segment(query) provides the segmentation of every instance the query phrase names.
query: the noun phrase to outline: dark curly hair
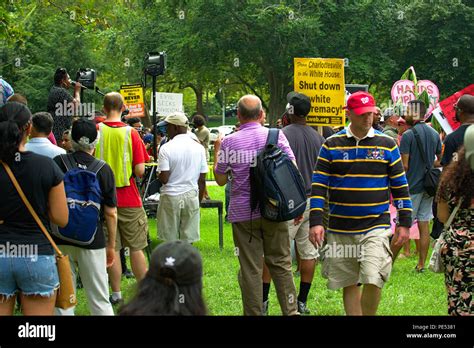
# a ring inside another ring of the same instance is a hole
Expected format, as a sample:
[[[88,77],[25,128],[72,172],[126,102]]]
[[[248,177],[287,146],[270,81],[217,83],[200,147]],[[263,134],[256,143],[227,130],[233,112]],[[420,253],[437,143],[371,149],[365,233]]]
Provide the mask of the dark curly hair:
[[[124,316],[152,316],[156,315],[167,316],[200,316],[207,315],[207,309],[203,298],[202,289],[202,262],[199,255],[199,263],[193,265],[191,269],[181,270],[180,277],[188,277],[192,275],[199,275],[199,279],[190,283],[185,283],[178,284],[176,270],[162,267],[163,258],[161,253],[165,250],[166,245],[185,243],[181,241],[175,241],[162,244],[156,248],[151,257],[149,269],[145,276],[137,285],[135,296],[126,304],[119,309],[119,315]]]
[[[458,151],[457,155],[443,171],[440,180],[436,199],[438,201],[443,200],[447,202],[454,197],[457,202],[461,198],[463,199],[462,208],[469,208],[471,204],[471,199],[474,198],[474,173],[471,169],[469,164],[465,157],[465,149],[463,145]]]
[[[205,120],[204,116],[197,114],[193,117],[193,123],[195,127],[199,127],[205,125]]]
[[[8,102],[0,108],[0,160],[10,164],[13,160],[15,155],[16,154],[28,128],[28,124],[32,118],[32,114],[26,105],[16,102]]]
[[[176,290],[172,284],[167,284],[158,281],[147,275],[138,284],[134,298],[119,309],[119,316],[154,316],[158,315],[163,316],[202,316],[207,315],[207,309],[203,299],[202,290],[202,282],[196,284],[185,286],[181,286]]]

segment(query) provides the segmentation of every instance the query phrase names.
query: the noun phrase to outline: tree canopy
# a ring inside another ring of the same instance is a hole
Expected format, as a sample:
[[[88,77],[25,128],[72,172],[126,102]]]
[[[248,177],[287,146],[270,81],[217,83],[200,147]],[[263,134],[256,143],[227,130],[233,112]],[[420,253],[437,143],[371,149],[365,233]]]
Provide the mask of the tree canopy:
[[[0,7],[0,74],[13,85],[16,91],[26,95],[33,111],[44,110],[54,71],[59,66],[66,67],[73,78],[79,67],[89,67],[98,71],[97,84],[105,91],[118,90],[121,84],[142,82],[143,78],[143,58],[148,51],[166,51],[168,55],[168,71],[158,82],[158,91],[186,92],[186,113],[218,114],[222,101],[222,89],[226,95],[226,103],[235,102],[243,93],[252,93],[261,97],[270,121],[274,123],[284,110],[286,94],[293,89],[293,57],[346,58],[345,83],[367,83],[379,102],[389,100],[391,86],[409,66],[414,66],[420,78],[433,81],[438,87],[443,98],[473,82],[474,60],[472,53],[472,34],[474,30],[474,9],[468,1],[378,0],[343,1],[339,0],[310,1],[298,0],[214,0],[172,1],[130,0],[111,2],[93,0],[71,1],[4,1]],[[90,91],[86,97],[99,103],[101,98]]]

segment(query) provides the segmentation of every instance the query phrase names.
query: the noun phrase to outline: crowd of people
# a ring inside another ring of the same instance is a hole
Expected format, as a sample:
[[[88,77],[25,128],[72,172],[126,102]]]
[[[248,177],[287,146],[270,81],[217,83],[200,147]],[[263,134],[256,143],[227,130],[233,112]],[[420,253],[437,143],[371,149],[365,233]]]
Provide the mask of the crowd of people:
[[[307,204],[303,214],[290,221],[274,221],[263,217],[259,209],[252,209],[250,170],[258,153],[265,147],[269,133],[261,100],[255,95],[244,95],[237,104],[238,129],[214,142],[214,177],[217,185],[226,186],[227,210],[240,267],[238,276],[244,315],[268,315],[270,283],[273,279],[282,315],[309,314],[308,300],[317,262],[322,263],[322,276],[327,279],[329,289],[343,289],[343,305],[347,315],[376,315],[382,289],[389,279],[397,254],[410,255],[410,239],[415,239],[418,261],[415,272],[425,272],[430,242],[430,223],[436,214],[439,224],[445,223],[456,205],[461,206],[450,227],[446,226],[441,254],[444,262],[449,315],[471,315],[473,310],[472,287],[473,234],[472,217],[474,145],[474,96],[464,94],[454,106],[460,127],[444,138],[425,121],[426,107],[421,100],[410,101],[404,108],[379,109],[372,95],[366,92],[357,92],[348,97],[346,111],[350,124],[337,132],[326,126],[321,133],[306,123],[311,107],[310,99],[304,94],[292,92],[287,95],[287,107],[279,126],[277,146],[298,169],[304,182]],[[116,304],[121,315],[208,315],[202,292],[203,267],[200,254],[192,244],[200,240],[200,203],[209,197],[206,187],[211,136],[204,117],[196,114],[191,120],[183,113],[175,112],[150,129],[144,128],[140,118],[123,119],[124,98],[117,92],[106,93],[103,102],[103,114],[94,120],[66,115],[64,105],[78,109],[81,84],[75,83],[73,96],[68,93],[71,83],[67,70],[57,69],[45,112],[30,113],[25,97],[14,93],[13,87],[1,78],[0,111],[0,194],[4,202],[0,207],[0,246],[7,247],[32,246],[32,255],[1,255],[0,260],[0,314],[12,315],[17,301],[24,315],[74,315],[74,307],[67,309],[55,308],[55,299],[59,285],[53,248],[22,201],[6,170],[10,168],[29,201],[63,253],[69,256],[73,280],[84,288],[90,313],[94,315],[113,315]],[[148,265],[144,251],[150,244],[148,219],[137,183],[156,153],[160,198],[157,210],[157,235],[161,243],[152,254]],[[137,280],[137,294],[125,304],[121,290],[123,272]],[[426,173],[436,168],[443,168],[437,193],[426,188]],[[77,201],[84,207],[91,205],[97,210],[97,222],[79,219]],[[94,233],[85,241],[78,236],[65,238],[68,227],[81,225]],[[79,201],[76,195],[85,182],[94,184],[85,188],[98,194],[99,200]],[[297,293],[292,270],[291,243],[297,254],[300,285]],[[130,258],[131,272],[127,269],[125,250]]]

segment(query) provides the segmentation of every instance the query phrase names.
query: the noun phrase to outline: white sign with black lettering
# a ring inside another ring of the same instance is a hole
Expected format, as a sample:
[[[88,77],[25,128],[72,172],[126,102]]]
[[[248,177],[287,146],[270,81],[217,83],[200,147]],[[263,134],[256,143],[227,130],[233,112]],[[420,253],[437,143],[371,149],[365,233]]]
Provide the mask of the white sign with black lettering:
[[[156,92],[156,108],[158,116],[167,116],[175,112],[184,112],[183,105],[183,94],[179,93],[168,93]]]

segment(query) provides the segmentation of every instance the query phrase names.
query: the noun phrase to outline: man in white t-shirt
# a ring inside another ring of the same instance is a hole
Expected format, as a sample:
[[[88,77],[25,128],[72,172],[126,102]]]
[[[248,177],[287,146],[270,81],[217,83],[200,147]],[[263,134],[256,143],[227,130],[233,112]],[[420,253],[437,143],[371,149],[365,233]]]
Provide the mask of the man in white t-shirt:
[[[54,158],[59,155],[66,154],[66,150],[53,144],[48,140],[48,136],[51,132],[53,127],[53,119],[50,113],[46,112],[38,112],[33,115],[32,120],[32,128],[29,141],[25,147],[27,151],[31,151],[36,153],[47,157]]]
[[[163,241],[182,240],[192,243],[199,240],[200,206],[205,190],[205,179],[208,169],[204,147],[187,135],[189,121],[184,113],[176,112],[166,117],[158,126],[166,125],[169,141],[160,147],[158,159],[160,173],[158,178],[162,183],[161,193],[157,216],[158,238]]]

